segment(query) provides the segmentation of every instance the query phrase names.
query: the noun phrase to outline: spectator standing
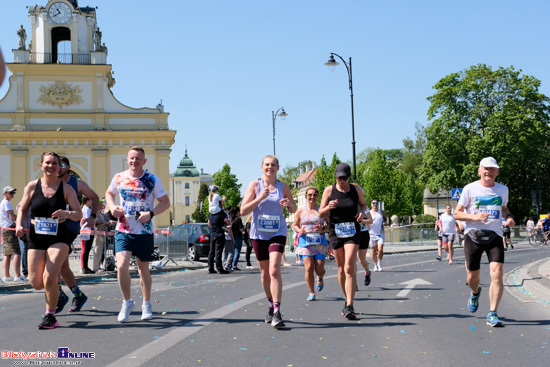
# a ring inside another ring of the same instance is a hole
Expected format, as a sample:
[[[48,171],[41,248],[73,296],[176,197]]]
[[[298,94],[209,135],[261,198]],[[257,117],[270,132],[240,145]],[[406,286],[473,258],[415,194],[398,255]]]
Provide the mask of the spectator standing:
[[[4,252],[3,267],[4,275],[3,282],[26,280],[21,275],[21,252],[19,242],[15,233],[15,222],[17,218],[14,211],[11,201],[18,190],[10,186],[3,187],[3,199],[0,203],[0,225],[2,229],[2,234],[4,242]],[[13,257],[13,263],[14,277],[10,277],[10,265]]]

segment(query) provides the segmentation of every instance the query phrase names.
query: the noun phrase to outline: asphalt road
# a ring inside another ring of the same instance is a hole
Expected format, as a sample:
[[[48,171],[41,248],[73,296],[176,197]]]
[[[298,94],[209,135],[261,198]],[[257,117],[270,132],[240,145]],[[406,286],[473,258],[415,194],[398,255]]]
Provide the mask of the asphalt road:
[[[282,309],[287,327],[278,331],[263,322],[267,309],[257,270],[245,270],[228,275],[210,275],[204,270],[169,272],[153,276],[153,310],[155,318],[149,322],[141,321],[139,280],[133,279],[133,295],[137,306],[128,323],[120,324],[115,320],[120,309],[121,295],[115,280],[106,278],[80,285],[90,299],[79,314],[62,313],[57,317],[61,327],[53,330],[38,330],[37,326],[44,311],[43,292],[23,291],[0,295],[1,351],[45,352],[65,347],[76,353],[95,353],[94,360],[80,360],[83,366],[133,366],[142,365],[165,366],[327,366],[370,365],[393,366],[512,365],[544,366],[549,359],[550,339],[550,309],[544,304],[531,302],[528,298],[514,297],[505,290],[498,314],[504,322],[504,328],[492,328],[484,322],[488,309],[488,264],[482,262],[482,295],[478,312],[471,315],[466,306],[470,289],[466,286],[462,250],[458,249],[454,265],[435,260],[435,251],[385,256],[384,272],[374,273],[371,285],[365,288],[360,281],[355,307],[358,317],[357,321],[349,321],[339,314],[344,302],[337,284],[335,262],[328,262],[325,289],[317,294],[318,301],[306,302],[308,293],[303,279],[304,271],[302,267],[283,268],[284,287]],[[526,244],[506,253],[505,272],[522,265],[550,256],[547,248],[533,248]],[[15,365],[11,359],[1,359],[0,365]]]

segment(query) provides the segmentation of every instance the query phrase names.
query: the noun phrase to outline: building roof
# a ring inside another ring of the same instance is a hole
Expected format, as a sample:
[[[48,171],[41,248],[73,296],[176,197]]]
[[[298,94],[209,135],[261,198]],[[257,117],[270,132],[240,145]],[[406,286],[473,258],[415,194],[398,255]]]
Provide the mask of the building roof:
[[[174,173],[174,177],[196,177],[200,176],[200,174],[193,162],[192,159],[189,158],[187,153],[187,149],[186,148],[184,157],[181,160],[178,166],[178,167]]]
[[[296,185],[298,187],[308,185],[314,181],[315,180],[316,168],[311,170],[310,170],[302,174],[295,179]]]

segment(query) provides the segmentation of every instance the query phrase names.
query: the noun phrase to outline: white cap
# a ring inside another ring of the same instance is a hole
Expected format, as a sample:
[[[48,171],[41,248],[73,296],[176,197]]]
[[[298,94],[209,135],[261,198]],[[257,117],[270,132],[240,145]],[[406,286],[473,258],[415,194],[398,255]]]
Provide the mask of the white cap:
[[[489,167],[500,168],[497,163],[496,159],[492,157],[484,157],[480,162],[480,167]]]

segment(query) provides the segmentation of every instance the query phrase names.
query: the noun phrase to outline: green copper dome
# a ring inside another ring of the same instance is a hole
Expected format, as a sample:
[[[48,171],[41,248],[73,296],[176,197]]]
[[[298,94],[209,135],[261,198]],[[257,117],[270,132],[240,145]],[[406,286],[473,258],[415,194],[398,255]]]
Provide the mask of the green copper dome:
[[[199,172],[193,163],[192,159],[189,158],[187,152],[187,148],[184,156],[181,160],[174,174],[174,177],[197,177],[199,176]]]

